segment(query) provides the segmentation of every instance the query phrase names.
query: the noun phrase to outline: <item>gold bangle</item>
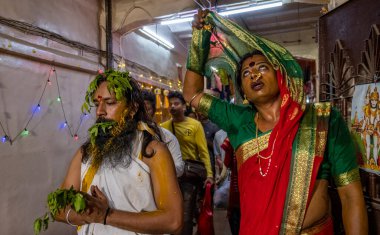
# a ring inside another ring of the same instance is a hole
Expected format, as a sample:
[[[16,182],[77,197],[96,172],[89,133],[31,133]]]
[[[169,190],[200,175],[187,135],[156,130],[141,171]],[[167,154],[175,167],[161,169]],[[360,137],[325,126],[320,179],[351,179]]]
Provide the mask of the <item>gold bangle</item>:
[[[192,104],[192,103],[197,96],[203,92],[201,91],[197,93],[190,99],[189,105],[191,108]]]

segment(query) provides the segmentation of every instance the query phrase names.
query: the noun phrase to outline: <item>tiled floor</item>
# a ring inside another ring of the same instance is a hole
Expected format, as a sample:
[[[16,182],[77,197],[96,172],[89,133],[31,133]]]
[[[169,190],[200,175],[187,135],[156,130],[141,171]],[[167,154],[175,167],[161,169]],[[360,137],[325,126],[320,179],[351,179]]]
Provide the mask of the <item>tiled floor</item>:
[[[214,223],[215,235],[231,235],[230,227],[226,216],[228,211],[219,209],[214,209]]]

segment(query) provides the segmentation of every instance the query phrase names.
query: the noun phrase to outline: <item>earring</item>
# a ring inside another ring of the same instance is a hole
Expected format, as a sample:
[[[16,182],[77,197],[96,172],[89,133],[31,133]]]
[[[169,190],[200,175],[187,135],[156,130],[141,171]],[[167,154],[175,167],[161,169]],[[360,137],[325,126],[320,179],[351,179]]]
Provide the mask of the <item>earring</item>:
[[[245,94],[244,93],[244,97],[243,104],[247,105],[245,104],[249,104],[249,102]]]

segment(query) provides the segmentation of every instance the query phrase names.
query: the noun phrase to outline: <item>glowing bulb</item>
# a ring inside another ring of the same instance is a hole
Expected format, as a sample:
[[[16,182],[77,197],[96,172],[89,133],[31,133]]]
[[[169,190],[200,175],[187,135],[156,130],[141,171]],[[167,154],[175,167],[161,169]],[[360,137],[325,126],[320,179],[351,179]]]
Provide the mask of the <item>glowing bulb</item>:
[[[60,129],[64,129],[67,125],[67,122],[62,123],[60,125]]]
[[[61,97],[57,97],[57,101],[60,102],[61,102]]]
[[[7,135],[6,135],[2,137],[2,143],[5,143],[7,141],[8,137]]]
[[[78,140],[79,138],[77,134],[74,135],[74,140]]]
[[[52,85],[51,81],[50,80],[49,78],[47,82],[48,82],[48,85]]]
[[[40,111],[41,109],[41,107],[39,103],[37,106],[37,110]]]
[[[29,132],[26,128],[22,131],[21,136],[28,136],[29,134]]]

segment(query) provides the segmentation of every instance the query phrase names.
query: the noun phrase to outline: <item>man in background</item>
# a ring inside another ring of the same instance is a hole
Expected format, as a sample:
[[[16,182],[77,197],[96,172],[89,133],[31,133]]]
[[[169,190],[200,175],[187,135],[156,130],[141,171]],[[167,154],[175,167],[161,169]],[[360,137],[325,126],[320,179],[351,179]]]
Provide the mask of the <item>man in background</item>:
[[[179,142],[183,160],[197,160],[203,162],[207,172],[207,179],[205,180],[205,184],[209,182],[213,185],[213,175],[211,167],[206,138],[201,123],[194,119],[185,116],[186,104],[182,94],[178,92],[172,92],[168,95],[170,107],[171,119],[161,124],[161,126],[170,131],[175,135]],[[196,206],[196,197],[202,186],[198,181],[193,181],[183,177],[179,179],[180,187],[183,195],[184,203],[184,226],[182,232],[183,235],[193,235],[193,219]]]
[[[182,176],[184,169],[184,162],[182,158],[180,147],[179,143],[176,137],[168,130],[162,127],[158,127],[161,132],[163,140],[166,143],[169,150],[173,158],[174,163],[175,165],[176,173],[177,177],[178,177]],[[147,113],[151,118],[152,120],[154,119],[154,115],[156,111],[156,99],[155,94],[149,91],[143,89],[142,94],[144,100],[145,106]]]

